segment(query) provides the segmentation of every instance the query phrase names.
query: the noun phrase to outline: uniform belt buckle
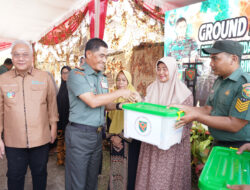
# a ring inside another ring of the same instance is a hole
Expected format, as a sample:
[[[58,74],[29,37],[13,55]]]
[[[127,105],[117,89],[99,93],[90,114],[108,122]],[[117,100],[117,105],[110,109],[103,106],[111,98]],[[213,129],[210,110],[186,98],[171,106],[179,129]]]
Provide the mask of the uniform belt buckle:
[[[101,126],[97,128],[96,132],[99,133],[102,131],[102,127]]]

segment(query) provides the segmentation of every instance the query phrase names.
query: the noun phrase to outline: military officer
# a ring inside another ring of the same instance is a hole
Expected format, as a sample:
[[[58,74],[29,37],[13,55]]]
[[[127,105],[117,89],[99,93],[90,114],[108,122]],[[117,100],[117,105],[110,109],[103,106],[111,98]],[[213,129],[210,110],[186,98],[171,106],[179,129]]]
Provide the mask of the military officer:
[[[245,143],[250,142],[250,111],[249,107],[250,99],[250,75],[242,70],[240,66],[240,62],[243,51],[243,47],[238,42],[229,40],[225,40],[221,41],[216,41],[212,47],[201,50],[205,53],[210,54],[211,61],[210,65],[215,75],[218,75],[208,99],[206,105],[202,107],[192,107],[173,105],[179,107],[187,114],[177,123],[177,127],[179,127],[186,123],[196,120],[208,126],[211,133],[215,140],[215,145],[230,147],[239,147]]]
[[[102,72],[104,68],[107,56],[107,45],[102,39],[94,38],[87,42],[85,50],[85,62],[81,69],[73,69],[69,74],[67,82],[70,106],[69,123],[66,129],[66,190],[73,190],[77,189],[86,190],[93,190],[97,189],[98,175],[99,166],[101,161],[102,145],[102,139],[101,128],[104,123],[104,113],[105,107],[110,110],[112,109],[116,109],[116,104],[112,103],[114,100],[120,97],[128,98],[134,95],[128,90],[118,90],[108,94],[108,84],[107,79]]]

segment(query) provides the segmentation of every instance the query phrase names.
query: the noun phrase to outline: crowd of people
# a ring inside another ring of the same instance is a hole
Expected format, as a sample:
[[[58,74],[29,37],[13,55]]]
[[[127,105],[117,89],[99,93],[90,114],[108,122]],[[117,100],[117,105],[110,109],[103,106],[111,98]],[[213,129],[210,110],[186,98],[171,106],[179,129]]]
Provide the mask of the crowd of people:
[[[205,53],[210,54],[211,61],[210,65],[214,74],[218,75],[205,106],[201,107],[193,107],[193,94],[178,77],[178,67],[175,58],[170,56],[164,57],[155,63],[156,80],[146,88],[146,97],[141,97],[132,84],[131,74],[125,70],[120,70],[115,78],[115,86],[110,90],[107,78],[103,73],[107,59],[108,45],[102,40],[98,38],[92,38],[86,44],[84,57],[82,57],[80,66],[72,69],[68,66],[61,67],[61,85],[57,94],[53,79],[48,72],[35,69],[33,65],[33,48],[28,42],[19,40],[13,43],[11,49],[12,59],[7,59],[0,68],[0,131],[0,159],[6,154],[8,169],[7,174],[9,190],[23,190],[27,167],[30,166],[34,190],[46,190],[47,176],[47,166],[49,154],[49,144],[53,144],[57,140],[57,165],[65,165],[65,190],[96,190],[101,163],[102,153],[103,128],[107,122],[106,138],[110,141],[110,176],[108,189],[113,190],[159,190],[187,190],[191,189],[191,173],[190,130],[192,121],[198,121],[208,126],[209,130],[214,138],[214,146],[234,147],[239,148],[238,154],[250,149],[250,109],[248,108],[250,100],[250,76],[240,68],[240,60],[244,49],[238,42],[229,40],[216,41],[213,46],[202,50]],[[178,107],[186,113],[176,124],[176,128],[183,127],[181,142],[171,147],[167,150],[162,150],[153,145],[133,139],[124,138],[124,117],[122,106],[124,104],[142,101],[161,105]],[[228,189],[249,189],[248,185],[234,185],[226,184]]]

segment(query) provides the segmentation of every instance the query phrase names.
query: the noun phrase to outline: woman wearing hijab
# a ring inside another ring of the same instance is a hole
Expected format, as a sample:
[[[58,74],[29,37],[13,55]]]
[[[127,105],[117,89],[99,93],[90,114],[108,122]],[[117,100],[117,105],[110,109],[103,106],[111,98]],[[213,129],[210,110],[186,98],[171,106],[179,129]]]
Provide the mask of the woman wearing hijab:
[[[124,119],[124,115],[122,110],[116,110],[108,112],[108,116],[111,121],[109,129],[109,133],[111,134],[111,156],[110,177],[110,181],[109,186],[110,190],[133,190],[135,185],[135,180],[138,160],[140,149],[140,141],[128,139],[123,138]],[[135,88],[132,85],[132,78],[129,72],[123,70],[118,73],[115,81],[116,85],[114,90],[121,89],[128,89],[132,91],[132,92],[136,92]],[[119,108],[119,103],[129,102],[125,99],[121,97],[114,102],[117,103],[117,108]]]
[[[190,143],[190,132],[191,124],[183,128],[182,139],[180,144],[175,144],[167,150],[162,150],[153,145],[142,142],[138,164],[136,180],[136,190],[150,190],[154,189],[161,190],[187,190],[191,189],[191,166]],[[147,88],[147,93],[145,98],[145,102],[163,105],[177,104],[192,105],[193,103],[193,99],[191,91],[187,88],[185,84],[178,79],[177,74],[178,70],[176,60],[171,57],[164,57],[157,62],[156,71],[157,76],[155,81]]]
[[[71,69],[69,66],[63,66],[61,70],[61,85],[59,91],[57,95],[57,101],[59,117],[59,120],[57,124],[58,128],[58,132],[57,151],[57,165],[64,165],[65,155],[65,145],[64,136],[65,128],[69,121],[68,119],[69,117],[69,103],[68,92],[67,88],[66,83],[68,76],[69,73]]]

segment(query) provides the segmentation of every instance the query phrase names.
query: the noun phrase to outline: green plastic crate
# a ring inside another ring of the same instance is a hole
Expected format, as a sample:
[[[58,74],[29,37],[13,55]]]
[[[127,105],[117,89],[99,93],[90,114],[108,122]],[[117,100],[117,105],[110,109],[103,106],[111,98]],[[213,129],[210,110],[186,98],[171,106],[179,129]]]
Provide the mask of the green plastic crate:
[[[123,104],[124,114],[124,136],[127,138],[131,138],[135,139],[154,145],[163,150],[167,150],[172,146],[181,142],[182,133],[183,127],[176,129],[175,126],[177,120],[185,114],[177,108],[172,107],[168,108],[165,106],[156,104],[139,102],[141,103],[127,104]]]
[[[123,109],[140,112],[149,114],[156,115],[164,117],[178,117],[178,114],[180,114],[180,118],[181,117],[185,115],[184,112],[179,112],[179,108],[173,107],[171,107],[167,109],[167,106],[160,105],[156,104],[141,102],[137,103],[129,104],[124,104],[122,107]]]
[[[200,190],[229,190],[226,187],[227,184],[234,185],[239,184],[250,184],[250,152],[244,152],[240,155],[236,154],[237,150],[224,147],[215,146],[212,150],[206,163],[203,169],[200,177],[198,187],[199,185]]]

